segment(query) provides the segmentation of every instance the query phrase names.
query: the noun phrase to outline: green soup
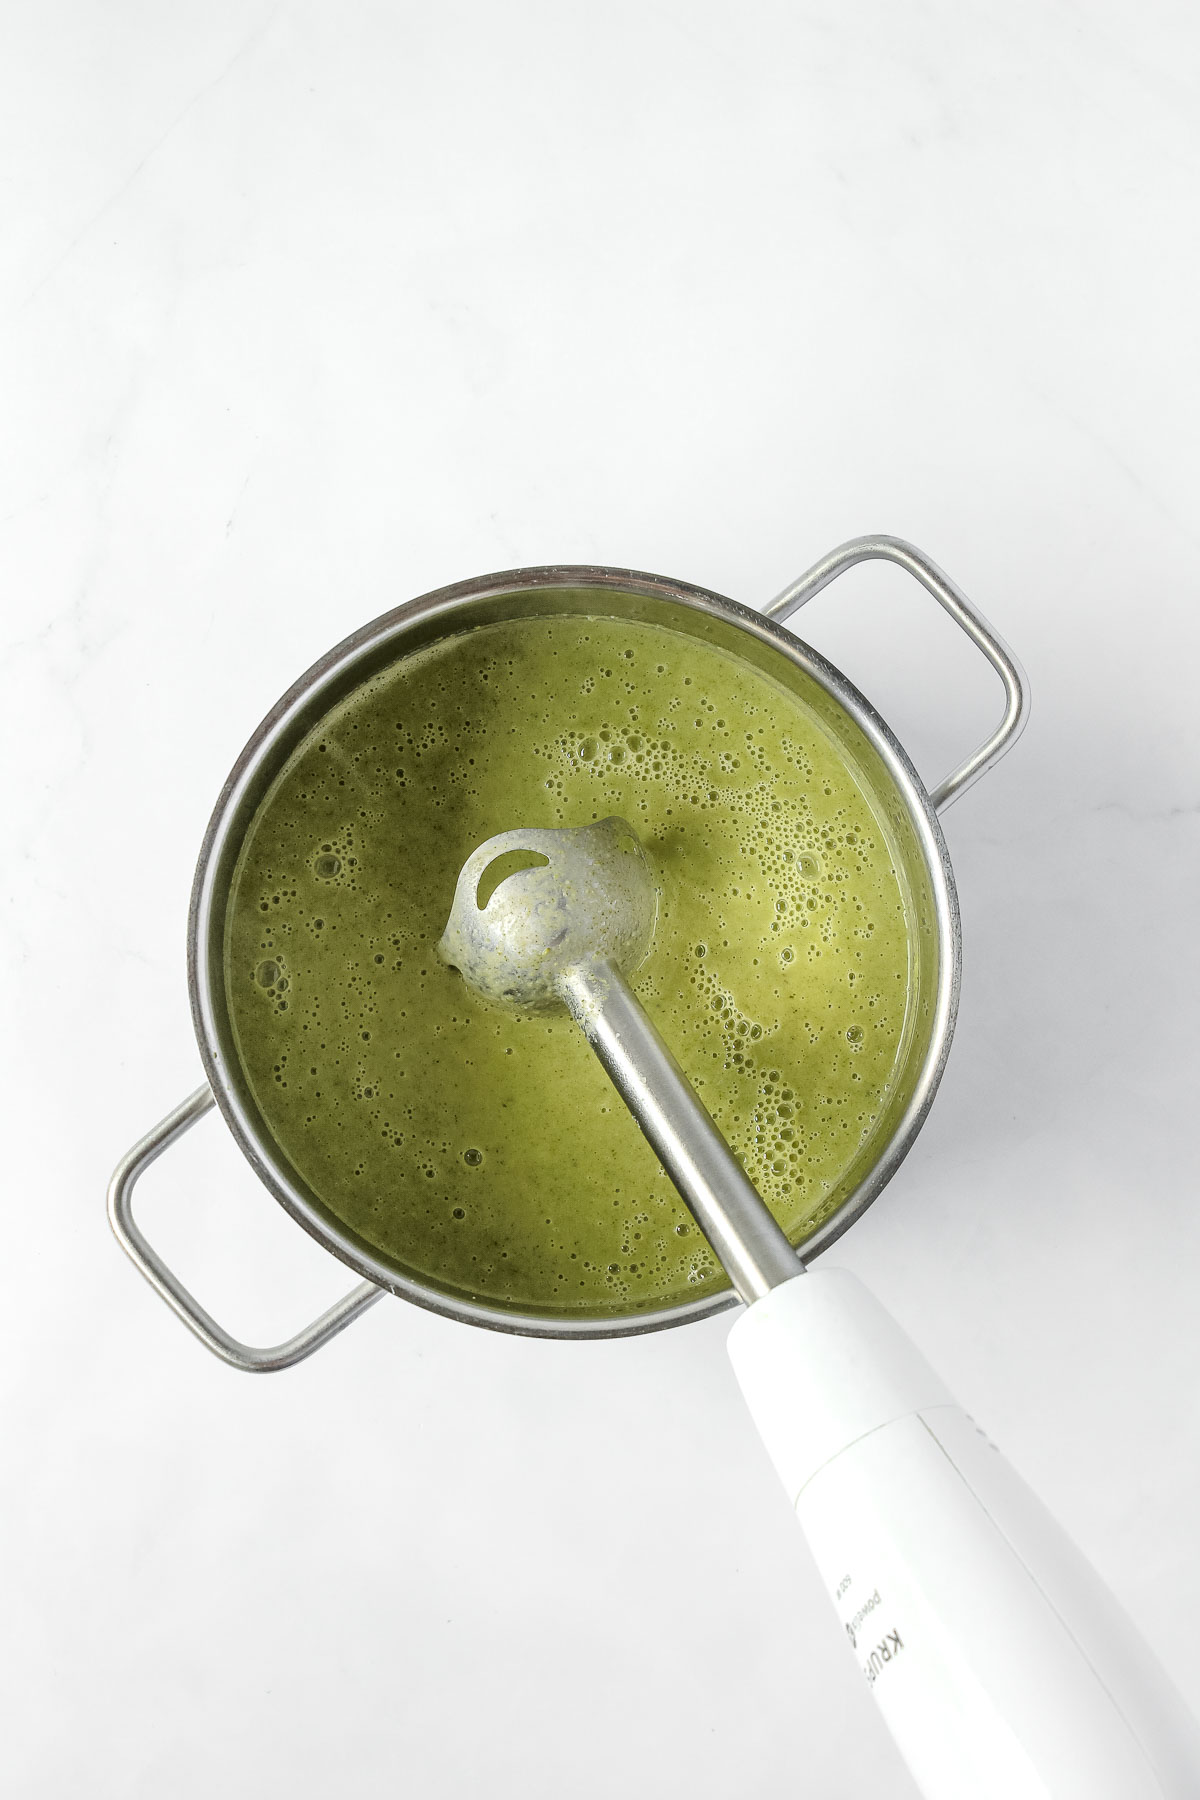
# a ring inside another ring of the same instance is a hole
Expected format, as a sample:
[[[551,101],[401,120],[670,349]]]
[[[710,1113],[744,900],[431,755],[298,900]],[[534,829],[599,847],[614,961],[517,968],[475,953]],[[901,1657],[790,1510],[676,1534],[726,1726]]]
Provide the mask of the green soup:
[[[656,625],[576,615],[487,624],[405,657],[349,694],[294,751],[259,806],[241,851],[226,919],[225,982],[230,1021],[251,1095],[284,1157],[324,1208],[395,1268],[447,1292],[516,1311],[617,1317],[705,1296],[728,1283],[582,1037],[565,1015],[514,1016],[487,1006],[435,954],[462,862],[484,838],[517,826],[579,825],[616,813],[635,826],[655,863],[662,894],[653,950],[633,984],[719,1125],[794,1243],[825,1219],[874,1163],[899,1076],[910,985],[907,904],[884,824],[842,750],[795,696],[717,648]]]

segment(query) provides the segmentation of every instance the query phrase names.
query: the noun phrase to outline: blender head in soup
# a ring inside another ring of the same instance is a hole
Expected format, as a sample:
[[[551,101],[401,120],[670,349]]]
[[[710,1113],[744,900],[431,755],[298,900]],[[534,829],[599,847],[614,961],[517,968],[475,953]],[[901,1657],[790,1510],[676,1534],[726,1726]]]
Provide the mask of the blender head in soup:
[[[648,858],[631,826],[612,816],[590,827],[516,831],[495,836],[473,853],[460,872],[449,921],[438,951],[480,994],[508,1005],[539,1008],[564,1001],[742,1297],[749,1302],[802,1273],[794,1251],[625,979],[649,951],[656,914],[656,891]]]
[[[512,830],[489,839],[468,858],[459,875],[448,924],[437,947],[439,955],[482,996],[510,1007],[538,1010],[567,1002],[573,974],[606,962],[628,976],[641,964],[650,949],[657,911],[657,890],[649,860],[634,830],[622,818],[610,817],[588,827]]]

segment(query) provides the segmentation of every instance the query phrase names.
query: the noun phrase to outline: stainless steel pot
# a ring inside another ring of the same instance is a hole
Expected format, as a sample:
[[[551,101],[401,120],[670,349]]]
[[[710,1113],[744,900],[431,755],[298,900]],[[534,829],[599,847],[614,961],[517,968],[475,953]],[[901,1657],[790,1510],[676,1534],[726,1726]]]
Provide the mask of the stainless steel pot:
[[[239,850],[259,802],[293,749],[334,704],[383,666],[448,635],[487,621],[573,611],[657,622],[720,646],[799,694],[840,742],[886,818],[895,857],[908,886],[916,945],[910,976],[909,1076],[871,1168],[797,1251],[808,1262],[842,1234],[887,1184],[916,1137],[938,1086],[954,1029],[960,973],[960,912],[938,814],[1011,747],[1026,720],[1026,691],[1019,665],[976,608],[923,554],[898,539],[857,539],[832,552],[758,613],[696,586],[626,570],[587,566],[534,568],[486,576],[436,591],[385,614],[332,649],[285,694],[250,739],[224,786],[201,847],[192,894],[189,937],[189,979],[193,1017],[207,1081],[126,1154],[109,1183],[109,1213],[116,1236],[143,1274],[206,1347],[237,1368],[259,1372],[283,1368],[309,1355],[389,1291],[469,1324],[546,1337],[612,1337],[659,1329],[716,1313],[737,1303],[731,1292],[627,1317],[563,1319],[511,1312],[448,1293],[387,1264],[307,1193],[283,1162],[243,1083],[225,1009],[222,975],[224,908]],[[142,1171],[215,1104],[258,1175],[287,1211],[324,1246],[366,1279],[343,1300],[286,1343],[266,1350],[242,1345],[209,1316],[148,1243],[132,1216],[133,1191]],[[890,729],[844,676],[779,624],[846,568],[873,557],[894,561],[921,582],[980,648],[1005,684],[1006,708],[997,730],[948,778],[928,792]]]

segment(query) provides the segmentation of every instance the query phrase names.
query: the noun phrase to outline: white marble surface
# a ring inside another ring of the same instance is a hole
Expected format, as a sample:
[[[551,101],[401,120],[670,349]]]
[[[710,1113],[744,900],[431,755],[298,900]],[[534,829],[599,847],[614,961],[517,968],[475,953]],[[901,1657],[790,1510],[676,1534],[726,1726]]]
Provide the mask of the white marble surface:
[[[24,1800],[301,1800],[326,1795],[808,1795],[911,1794],[731,1384],[720,1322],[617,1345],[552,1346],[475,1333],[389,1301],[307,1366],[258,1382],[230,1373],[196,1346],[117,1252],[103,1217],[103,1184],[119,1151],[199,1080],[182,964],[189,877],[210,805],[244,737],[295,674],[360,621],[435,584],[523,562],[599,560],[665,571],[757,604],[836,541],[876,529],[915,539],[979,599],[1029,667],[1034,722],[1013,756],[947,816],[967,939],[959,1036],[935,1111],[899,1178],[832,1256],[870,1281],[1085,1547],[1198,1705],[1196,1515],[1200,1499],[1197,878],[1200,873],[1197,586],[1200,30],[1194,6],[1163,0],[609,4],[57,4],[8,9],[0,102],[5,467],[2,502],[6,1209],[0,1789]],[[341,1289],[345,1274],[285,1221],[212,1120],[146,1179],[145,1222],[210,1305],[248,1336],[282,1334]],[[932,779],[981,736],[998,701],[993,678],[903,576],[867,570],[813,604],[805,632],[871,694]]]

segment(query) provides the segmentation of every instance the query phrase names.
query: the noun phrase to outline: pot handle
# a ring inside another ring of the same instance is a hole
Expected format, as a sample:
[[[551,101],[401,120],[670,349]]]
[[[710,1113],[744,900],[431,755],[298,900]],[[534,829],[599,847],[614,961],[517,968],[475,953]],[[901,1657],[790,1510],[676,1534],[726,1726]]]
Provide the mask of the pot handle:
[[[846,569],[866,560],[881,559],[898,564],[918,580],[971,638],[999,674],[1005,690],[1006,702],[1004,714],[996,731],[930,793],[934,809],[941,812],[1001,758],[1014,743],[1027,722],[1029,706],[1027,682],[1019,662],[979,610],[936,565],[915,546],[885,534],[854,539],[833,550],[761,609],[765,617],[784,621]]]
[[[183,1322],[209,1350],[233,1367],[247,1372],[264,1373],[284,1369],[306,1358],[353,1322],[388,1291],[366,1280],[296,1335],[275,1347],[257,1348],[242,1343],[219,1326],[151,1247],[132,1216],[133,1189],[146,1168],[216,1104],[207,1083],[190,1095],[123,1156],[113,1174],[108,1189],[108,1214],[116,1238],[139,1270]]]

